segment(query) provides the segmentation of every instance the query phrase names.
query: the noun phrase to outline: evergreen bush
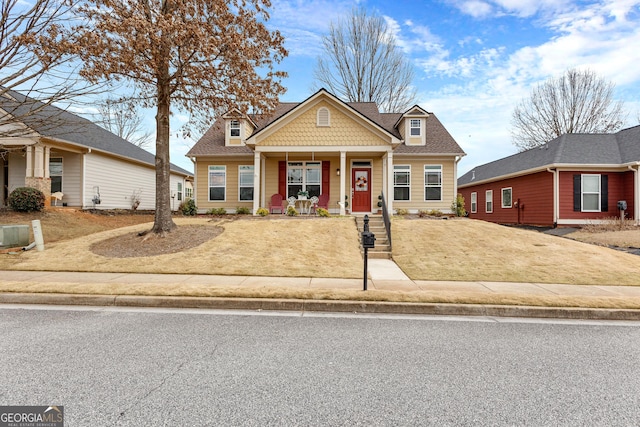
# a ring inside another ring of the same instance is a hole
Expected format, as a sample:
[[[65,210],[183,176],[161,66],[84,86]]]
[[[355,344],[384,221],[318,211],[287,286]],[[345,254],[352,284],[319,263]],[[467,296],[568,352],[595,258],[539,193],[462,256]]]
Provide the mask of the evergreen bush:
[[[29,212],[40,211],[44,208],[45,202],[45,196],[41,191],[31,187],[18,187],[9,194],[7,202],[10,207],[14,210],[22,212]]]

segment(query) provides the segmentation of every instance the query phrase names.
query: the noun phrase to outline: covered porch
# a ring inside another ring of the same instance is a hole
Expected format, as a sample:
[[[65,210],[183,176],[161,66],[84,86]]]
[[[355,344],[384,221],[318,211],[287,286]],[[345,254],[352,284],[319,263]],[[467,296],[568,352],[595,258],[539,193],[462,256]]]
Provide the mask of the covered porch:
[[[392,147],[316,147],[312,150],[307,147],[263,147],[256,145],[253,162],[253,203],[252,210],[255,215],[260,207],[268,207],[273,194],[280,194],[285,200],[289,197],[298,197],[298,192],[306,192],[307,198],[325,196],[328,200],[327,206],[330,213],[344,215],[355,213],[373,213],[381,211],[379,204],[379,196],[385,195],[388,213],[393,213],[392,197],[386,196],[393,193],[393,181],[388,177],[393,177],[393,156]]]

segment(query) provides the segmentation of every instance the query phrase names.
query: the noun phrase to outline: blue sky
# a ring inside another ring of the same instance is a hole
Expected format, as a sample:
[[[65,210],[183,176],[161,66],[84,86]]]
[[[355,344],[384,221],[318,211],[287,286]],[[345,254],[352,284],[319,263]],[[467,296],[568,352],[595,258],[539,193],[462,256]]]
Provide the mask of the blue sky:
[[[628,114],[626,126],[635,126],[640,120],[640,0],[595,1],[545,0],[467,0],[412,1],[272,0],[270,27],[279,30],[285,37],[289,55],[278,67],[290,74],[284,82],[289,91],[282,97],[283,101],[302,101],[313,93],[313,71],[317,56],[321,54],[321,36],[327,32],[330,22],[348,15],[354,6],[360,5],[385,18],[399,45],[415,67],[418,104],[436,115],[467,153],[459,165],[459,175],[478,165],[515,153],[510,134],[511,111],[520,100],[527,97],[535,84],[560,75],[570,67],[589,68],[616,85],[615,98],[625,101],[625,109]],[[182,156],[194,142],[176,139],[172,144],[172,161],[191,170],[191,162]]]

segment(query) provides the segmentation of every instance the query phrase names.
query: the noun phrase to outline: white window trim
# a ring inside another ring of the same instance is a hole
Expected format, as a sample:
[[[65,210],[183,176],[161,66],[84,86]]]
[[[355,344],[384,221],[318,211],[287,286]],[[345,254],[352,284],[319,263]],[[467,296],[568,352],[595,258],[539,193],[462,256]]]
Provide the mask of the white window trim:
[[[49,178],[51,182],[51,178],[60,176],[60,191],[64,193],[64,158],[60,156],[53,156],[55,157],[50,157],[49,162],[48,169],[49,167]],[[60,159],[61,169],[62,167],[62,172],[59,174],[51,174],[50,167],[51,161],[55,160],[53,159]]]
[[[493,190],[486,190],[485,195],[485,212],[488,213],[493,213]],[[489,211],[488,207],[488,203],[491,202],[491,208]]]
[[[411,202],[411,165],[393,165],[393,185],[394,191],[393,200],[400,202]],[[407,169],[399,169],[398,172],[408,172],[409,179],[407,180],[409,181],[406,185],[404,184],[400,185],[396,185],[395,178],[396,168],[409,168]],[[395,187],[407,187],[409,190],[409,198],[405,200],[395,199]]]
[[[177,199],[178,201],[182,201],[183,199],[183,184],[180,182],[178,182],[177,185]]]
[[[300,185],[303,191],[309,191],[306,186],[313,186],[317,185],[319,188],[319,194],[323,194],[322,177],[322,161],[289,161],[286,166],[286,175],[287,179],[286,186],[286,193],[289,194],[289,186],[294,186]],[[289,174],[289,170],[292,166],[292,163],[302,163],[302,165],[293,167],[302,168],[302,183],[290,183],[288,180]],[[319,171],[319,183],[311,182],[307,182],[307,169],[314,169]]]
[[[602,175],[598,174],[581,174],[581,212],[601,212],[602,200],[602,178],[601,180]],[[598,192],[585,192],[584,187],[585,177],[597,177],[598,181]],[[598,194],[598,201],[597,205],[599,207],[595,210],[589,210],[584,208],[585,204],[584,199],[585,194],[589,195]]]
[[[470,200],[471,206],[471,213],[477,213],[477,192],[472,192],[471,195],[471,202]]]
[[[253,198],[250,200],[241,200],[241,188],[247,188],[251,187],[255,191],[254,184],[254,178],[253,180],[254,172],[254,165],[238,165],[238,202],[249,202],[253,200]],[[241,185],[241,181],[240,176],[243,173],[249,173],[249,169],[243,171],[242,168],[245,167],[249,167],[251,172],[251,176],[250,185]],[[255,192],[253,196],[255,197]]]
[[[409,133],[410,137],[418,137],[422,136],[422,120],[413,118],[409,120]],[[418,127],[413,126],[413,125],[414,120],[418,122]],[[417,129],[418,130],[418,134],[413,134],[413,129]]]
[[[513,194],[512,187],[506,187],[501,189],[501,207],[506,209],[508,208],[512,208],[513,204]],[[504,193],[507,189],[510,192],[511,196],[511,204],[507,205],[505,205]]]
[[[232,138],[241,138],[241,131],[242,125],[240,121],[241,120],[232,119],[234,120],[230,120],[229,125],[229,137]],[[234,135],[232,134],[234,130],[238,130],[238,135]],[[237,127],[234,127],[234,123],[237,123]]]
[[[227,182],[227,169],[226,165],[209,165],[208,170],[208,185],[207,189],[208,195],[208,202],[226,202],[227,190],[226,192]],[[212,169],[224,172],[224,184],[221,186],[214,186],[219,189],[220,187],[224,188],[224,198],[221,200],[213,200],[209,197],[211,197],[211,193],[210,188],[215,187],[211,185],[210,178],[211,173]]]
[[[424,187],[423,194],[423,198],[425,202],[441,202],[443,197],[443,166],[435,164],[425,164],[423,170],[423,178],[424,182],[423,189]],[[432,185],[428,185],[427,180],[427,167],[438,167],[440,175],[440,182],[438,186]],[[433,188],[438,187],[440,188],[440,199],[436,200],[435,199],[431,200],[427,199],[426,194],[426,190],[429,186]]]
[[[317,127],[330,127],[331,125],[331,117],[329,109],[325,107],[320,107],[317,111]],[[322,117],[322,114],[325,113],[326,111],[326,117]]]

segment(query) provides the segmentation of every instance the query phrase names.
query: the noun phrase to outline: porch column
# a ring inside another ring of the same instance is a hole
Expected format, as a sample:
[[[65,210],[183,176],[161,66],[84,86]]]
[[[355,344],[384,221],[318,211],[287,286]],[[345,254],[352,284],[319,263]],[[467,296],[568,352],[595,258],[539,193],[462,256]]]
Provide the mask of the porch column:
[[[44,178],[44,151],[42,146],[37,146],[35,147],[34,170],[34,177],[40,178]]]
[[[46,178],[50,178],[50,171],[49,167],[50,157],[50,147],[45,145],[44,150],[44,177]]]
[[[260,152],[254,152],[254,177],[253,200],[253,215],[257,215],[257,211],[260,206],[260,201],[261,189],[260,185],[261,169],[261,156]]]
[[[387,154],[387,179],[386,200],[387,212],[389,216],[393,216],[393,156],[393,152],[389,151]]]
[[[338,204],[340,210],[339,214],[342,216],[346,215],[345,203],[346,189],[346,177],[348,173],[346,166],[346,152],[342,151],[340,153],[340,168],[341,172],[340,177],[340,195]]]
[[[26,164],[25,177],[28,178],[33,177],[33,147],[31,146],[27,146],[26,149]]]

